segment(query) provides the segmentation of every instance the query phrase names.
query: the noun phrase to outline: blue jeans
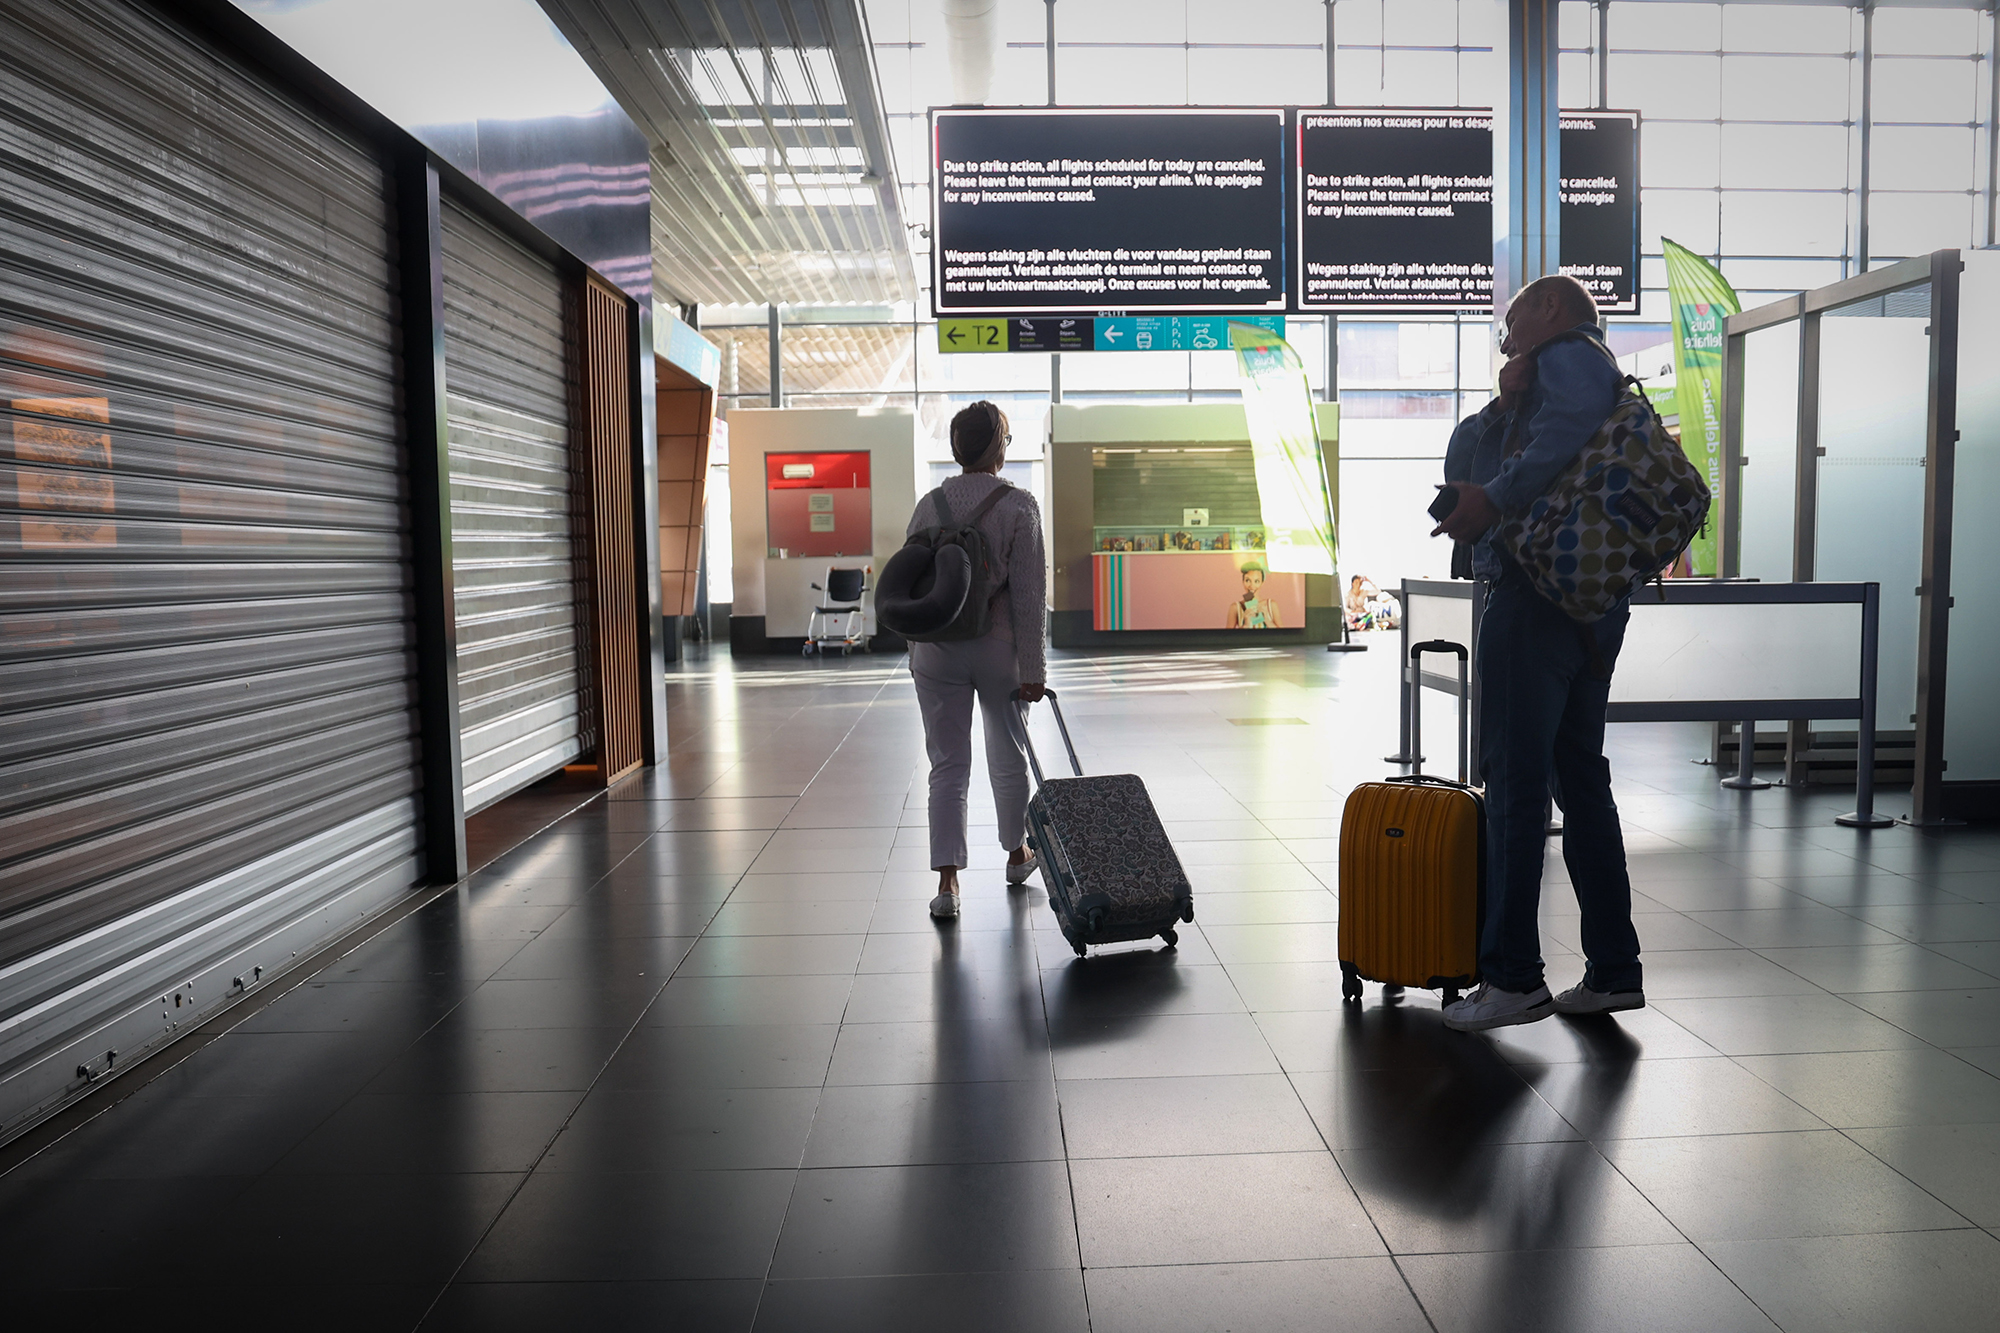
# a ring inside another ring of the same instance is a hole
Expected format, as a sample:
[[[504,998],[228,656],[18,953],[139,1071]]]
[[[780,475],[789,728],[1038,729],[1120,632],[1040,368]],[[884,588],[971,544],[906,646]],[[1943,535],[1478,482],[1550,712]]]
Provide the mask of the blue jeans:
[[[1544,983],[1537,917],[1545,850],[1547,804],[1554,779],[1564,817],[1563,856],[1579,903],[1587,985],[1606,992],[1641,988],[1641,969],[1622,834],[1603,745],[1610,672],[1622,643],[1630,609],[1623,605],[1591,626],[1581,627],[1538,593],[1511,561],[1500,580],[1490,586],[1479,634],[1481,768],[1486,792],[1487,892],[1479,959],[1484,980],[1500,989],[1525,993]],[[1606,679],[1598,678],[1581,634],[1594,634]]]

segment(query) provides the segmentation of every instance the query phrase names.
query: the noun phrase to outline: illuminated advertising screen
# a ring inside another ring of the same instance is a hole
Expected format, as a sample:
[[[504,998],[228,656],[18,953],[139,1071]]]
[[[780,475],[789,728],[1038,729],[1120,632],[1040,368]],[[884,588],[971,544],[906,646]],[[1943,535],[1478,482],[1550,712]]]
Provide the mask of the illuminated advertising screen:
[[[933,111],[933,302],[936,315],[1061,311],[1081,313],[1175,310],[1187,312],[1282,311],[1286,306],[1284,270],[1286,112],[1279,110],[1199,109],[1093,110],[1049,109],[939,109]]]

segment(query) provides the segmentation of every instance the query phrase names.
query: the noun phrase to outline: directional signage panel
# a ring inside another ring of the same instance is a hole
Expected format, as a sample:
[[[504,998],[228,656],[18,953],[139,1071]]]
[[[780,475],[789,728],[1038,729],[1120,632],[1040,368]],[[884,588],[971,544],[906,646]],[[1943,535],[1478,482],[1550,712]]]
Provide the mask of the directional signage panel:
[[[1006,319],[959,319],[938,320],[939,348],[940,352],[1005,352],[1010,350]]]
[[[1301,311],[1474,312],[1492,309],[1492,132],[1490,115],[1459,110],[1370,109],[1298,112],[1294,208],[1299,242],[1292,287]],[[1637,310],[1638,210],[1638,112],[1596,111],[1562,115],[1561,257],[1563,269],[1583,281],[1607,313]]]
[[[1285,317],[1274,315],[1216,316],[1149,316],[1091,317],[1019,317],[1001,320],[941,319],[938,323],[939,352],[950,353],[1045,351],[1175,351],[1228,350],[1228,327],[1232,322],[1253,325],[1284,335]]]
[[[1083,314],[1139,309],[1208,312],[1284,310],[1284,164],[1286,115],[1283,111],[1185,108],[1117,110],[1031,109],[938,109],[933,111],[933,304],[936,315],[1061,311]]]

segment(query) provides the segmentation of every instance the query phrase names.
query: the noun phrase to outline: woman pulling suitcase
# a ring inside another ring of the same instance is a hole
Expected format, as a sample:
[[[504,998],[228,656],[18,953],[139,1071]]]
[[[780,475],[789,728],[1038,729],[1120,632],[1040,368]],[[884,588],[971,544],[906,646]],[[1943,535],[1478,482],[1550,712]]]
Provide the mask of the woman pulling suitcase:
[[[1041,517],[1036,499],[1000,478],[1010,437],[1006,415],[992,402],[979,401],[956,414],[949,428],[953,455],[964,471],[919,501],[909,523],[909,534],[956,522],[969,522],[983,537],[992,584],[986,633],[978,638],[910,643],[910,666],[920,705],[930,763],[928,819],[932,867],[939,872],[938,890],[928,909],[935,918],[954,919],[959,911],[958,871],[967,865],[967,795],[971,772],[971,715],[975,697],[983,718],[987,761],[997,815],[999,844],[1010,852],[1005,876],[1009,884],[1025,883],[1037,866],[1025,843],[1025,813],[1030,794],[1026,758],[1012,721],[1016,691],[1031,702],[1042,698],[1045,681],[1045,570]],[[940,512],[937,495],[942,494],[948,512]]]

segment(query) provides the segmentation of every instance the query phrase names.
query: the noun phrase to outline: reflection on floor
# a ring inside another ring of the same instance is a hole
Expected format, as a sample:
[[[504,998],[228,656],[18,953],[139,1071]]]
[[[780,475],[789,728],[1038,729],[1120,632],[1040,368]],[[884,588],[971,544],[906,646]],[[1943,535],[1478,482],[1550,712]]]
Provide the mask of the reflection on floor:
[[[1613,728],[1653,1007],[1612,1021],[1551,1021],[1482,1038],[1443,1031],[1432,995],[1340,1007],[1331,885],[1340,800],[1394,745],[1392,654],[1059,655],[1055,670],[1088,768],[1144,774],[1196,883],[1198,920],[1171,955],[1140,948],[1076,962],[1035,889],[1006,891],[983,793],[963,920],[942,930],[928,921],[920,726],[901,659],[685,663],[671,682],[673,762],[576,812],[0,1180],[0,1252],[16,1328],[178,1310],[244,1314],[293,1328],[987,1330],[1923,1329],[1993,1327],[2000,1283],[2000,835],[1844,831],[1830,821],[1852,794],[1720,791],[1696,727]],[[1553,856],[1544,919],[1551,982],[1579,973],[1574,909]],[[1428,734],[1451,735],[1441,698]]]

